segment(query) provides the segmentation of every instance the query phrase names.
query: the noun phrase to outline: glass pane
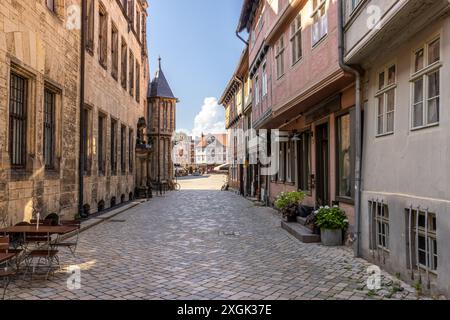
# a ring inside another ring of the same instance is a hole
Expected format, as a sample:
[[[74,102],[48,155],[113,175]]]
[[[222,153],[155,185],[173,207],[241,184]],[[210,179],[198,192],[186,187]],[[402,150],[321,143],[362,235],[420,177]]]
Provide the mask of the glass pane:
[[[424,251],[420,251],[419,249],[419,262],[421,265],[425,265],[427,264],[426,259],[426,255]]]
[[[383,124],[383,118],[384,117],[380,116],[378,118],[377,130],[377,134],[383,134],[384,127]]]
[[[440,74],[438,70],[437,72],[433,73],[428,76],[429,87],[428,98],[432,98],[440,95]]]
[[[379,89],[380,89],[384,88],[385,74],[384,72],[383,72],[379,74]]]
[[[416,52],[415,57],[415,70],[416,72],[422,69],[423,69],[424,65],[424,49],[420,49],[420,50]]]
[[[394,119],[395,117],[393,112],[387,114],[387,124],[386,132],[393,132],[394,130]]]
[[[414,127],[418,127],[423,125],[423,103],[419,103],[419,104],[414,105],[413,110],[413,125]]]
[[[384,96],[380,96],[379,98],[378,96],[378,116],[382,116],[384,113]]]
[[[351,175],[351,157],[350,134],[350,115],[346,115],[338,118],[338,141],[339,173],[339,196],[350,197],[352,196]]]
[[[418,223],[419,227],[425,228],[425,216],[422,212],[421,214],[420,212],[419,217]]]
[[[432,64],[440,60],[440,39],[438,39],[433,42],[429,44],[428,51],[428,64]]]
[[[428,120],[428,124],[431,124],[439,122],[439,98],[434,98],[436,99],[429,100],[428,103],[428,108],[427,112]]]
[[[423,101],[423,79],[420,79],[414,83],[414,103],[418,103]]]
[[[395,83],[396,79],[396,66],[394,65],[395,66],[391,66],[388,71],[388,84],[390,85]]]
[[[394,111],[395,107],[395,89],[394,89],[387,92],[387,112]]]

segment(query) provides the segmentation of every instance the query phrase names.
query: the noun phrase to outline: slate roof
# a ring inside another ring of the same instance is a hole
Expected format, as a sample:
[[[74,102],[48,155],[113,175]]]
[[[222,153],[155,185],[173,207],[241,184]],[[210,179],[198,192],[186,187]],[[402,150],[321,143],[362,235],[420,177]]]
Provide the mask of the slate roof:
[[[153,98],[157,97],[162,98],[166,98],[177,99],[174,95],[162,70],[161,65],[161,58],[159,61],[159,68],[156,72],[155,76],[149,85],[148,96],[149,98]]]

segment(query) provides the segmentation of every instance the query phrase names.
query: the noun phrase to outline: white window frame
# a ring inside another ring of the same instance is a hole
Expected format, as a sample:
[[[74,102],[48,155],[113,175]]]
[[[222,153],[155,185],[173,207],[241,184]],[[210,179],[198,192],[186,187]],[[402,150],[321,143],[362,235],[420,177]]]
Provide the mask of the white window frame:
[[[411,92],[410,121],[411,131],[414,131],[436,126],[439,126],[441,119],[441,112],[440,112],[442,104],[441,94],[442,82],[442,74],[441,69],[443,65],[442,59],[443,55],[443,44],[442,46],[443,37],[439,34],[424,43],[412,52],[411,75],[410,79],[411,87]],[[423,112],[422,119],[422,125],[415,126],[414,109],[417,104],[415,101],[415,83],[421,80],[423,81],[423,92],[422,105]],[[429,77],[437,72],[439,73],[439,96],[429,98]],[[440,41],[440,60],[429,65],[429,50],[430,44],[431,44],[438,40]],[[428,118],[429,102],[435,99],[439,99],[438,114],[438,118],[437,122],[430,122]],[[424,50],[423,65],[422,69],[415,71],[415,62],[416,55],[420,50]]]
[[[255,105],[258,105],[260,102],[260,93],[259,82],[259,78],[257,75],[255,78],[255,91],[254,89],[255,95]]]
[[[312,46],[313,48],[325,38],[328,34],[328,17],[327,8],[326,3],[327,5],[327,0],[315,0],[318,2],[316,7],[314,7],[314,0],[312,3],[312,7],[313,5],[311,17],[312,18],[311,35]],[[318,32],[317,39],[315,39],[315,32]],[[317,17],[317,21],[313,21],[316,19]],[[324,13],[322,14],[322,9]]]
[[[266,62],[263,63],[262,72],[262,97],[263,97],[267,96],[268,92],[268,85],[267,70],[267,66]]]
[[[284,62],[285,64],[284,57],[285,48],[284,41],[284,33],[277,42],[276,45],[276,56],[275,54],[276,65],[277,79],[280,79],[285,73],[285,69]]]
[[[397,90],[398,72],[398,68],[396,63],[390,63],[382,68],[377,72],[377,76],[376,80],[377,86],[377,91],[375,95],[375,123],[376,137],[380,137],[388,135],[394,134],[395,130],[395,117],[397,102]],[[389,111],[387,110],[389,93],[394,92],[394,105],[393,110]],[[389,77],[389,70],[393,67],[395,67],[395,76],[394,83],[388,84]],[[393,125],[392,130],[387,131],[388,123],[388,115],[392,115],[393,119]],[[379,119],[381,116],[383,119],[383,127],[380,133],[379,123],[380,125]],[[381,115],[379,111],[380,105],[380,98],[383,102],[383,111]],[[384,82],[382,87],[380,84],[380,76],[383,72],[384,76],[383,80]]]
[[[301,13],[299,13],[291,24],[290,30],[291,30],[290,40],[292,51],[292,65],[294,65],[299,61],[302,59],[302,33],[303,29],[302,24],[302,20]],[[298,41],[300,41],[300,48],[298,48]],[[299,51],[298,53],[298,49],[300,49]]]

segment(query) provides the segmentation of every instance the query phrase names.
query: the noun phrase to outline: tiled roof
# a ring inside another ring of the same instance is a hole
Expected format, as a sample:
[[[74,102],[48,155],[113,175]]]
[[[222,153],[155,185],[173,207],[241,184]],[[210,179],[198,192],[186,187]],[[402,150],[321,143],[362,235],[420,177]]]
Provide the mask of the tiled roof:
[[[149,98],[153,98],[157,97],[162,98],[167,98],[176,99],[176,98],[173,93],[162,70],[161,65],[161,60],[160,58],[159,65],[159,69],[157,70],[154,78],[149,85],[148,96]]]

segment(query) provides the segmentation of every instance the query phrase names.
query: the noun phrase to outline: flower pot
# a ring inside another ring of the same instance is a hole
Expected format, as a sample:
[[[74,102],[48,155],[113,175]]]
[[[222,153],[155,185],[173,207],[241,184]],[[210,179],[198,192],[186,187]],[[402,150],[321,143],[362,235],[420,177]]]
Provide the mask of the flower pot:
[[[323,245],[328,246],[342,246],[342,230],[340,229],[335,230],[327,229],[321,229],[321,241]]]

